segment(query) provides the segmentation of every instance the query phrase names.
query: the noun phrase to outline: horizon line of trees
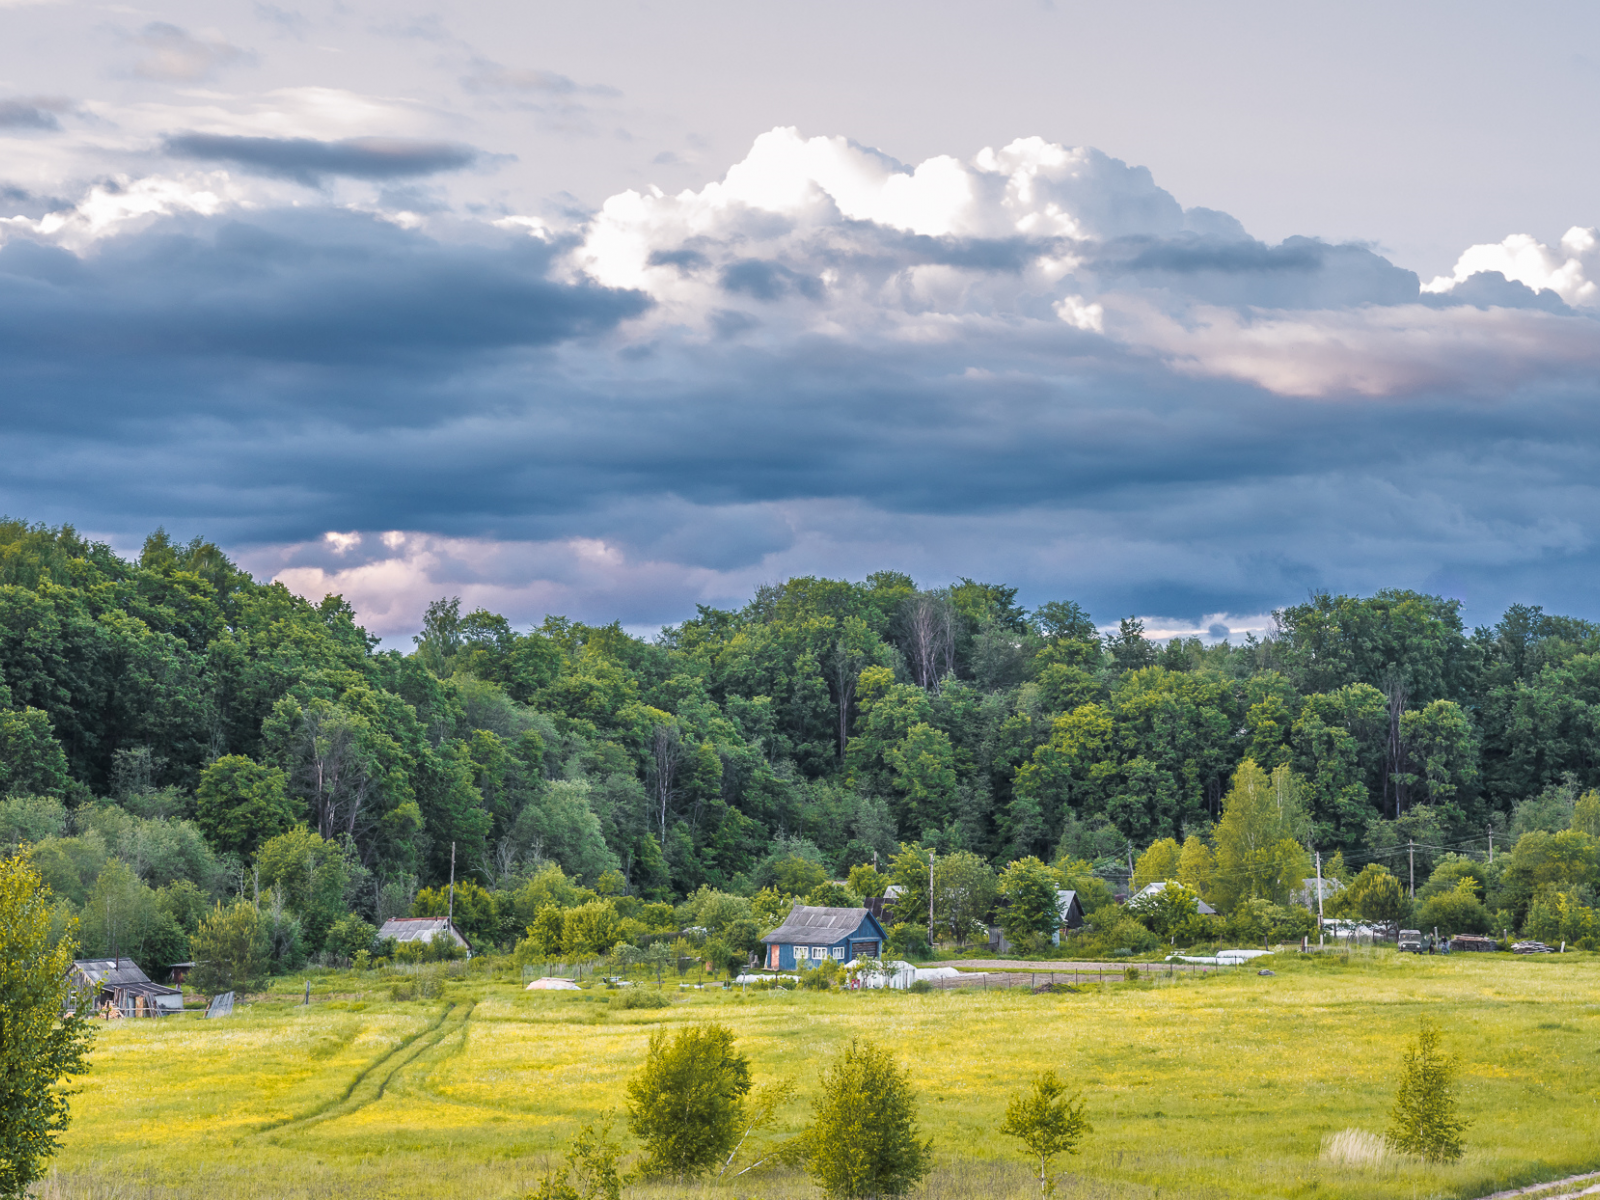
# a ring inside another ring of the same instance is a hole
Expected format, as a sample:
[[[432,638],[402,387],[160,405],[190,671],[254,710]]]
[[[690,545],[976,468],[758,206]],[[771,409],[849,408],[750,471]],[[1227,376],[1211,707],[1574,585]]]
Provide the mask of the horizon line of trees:
[[[666,905],[701,892],[753,897],[800,868],[834,881],[862,863],[889,864],[909,846],[947,861],[966,854],[997,873],[1022,860],[1097,864],[1160,844],[1217,853],[1228,797],[1247,762],[1270,779],[1294,780],[1300,845],[1354,864],[1421,842],[1431,873],[1447,847],[1532,833],[1592,837],[1572,824],[1578,798],[1600,783],[1600,625],[1517,605],[1493,626],[1466,631],[1457,602],[1400,590],[1364,598],[1318,594],[1277,612],[1272,636],[1207,646],[1192,638],[1153,643],[1131,617],[1108,637],[1070,600],[1022,608],[1014,588],[965,580],[933,589],[890,571],[852,582],[803,577],[760,588],[742,610],[706,608],[650,640],[552,615],[528,631],[447,598],[430,605],[411,654],[381,649],[338,596],[312,603],[242,572],[213,544],[152,534],[133,562],[67,528],[3,521],[0,536],[0,837],[30,850],[52,887],[84,920],[86,943],[101,951],[142,929],[180,945],[219,900],[245,896],[308,955],[325,952],[336,921],[404,915],[447,878],[454,846],[458,880],[494,897],[508,923],[531,915],[511,899],[551,864],[597,897]],[[1592,910],[1594,879],[1575,868],[1560,876],[1568,908]],[[1484,879],[1479,901],[1526,921],[1534,897],[1500,905]]]

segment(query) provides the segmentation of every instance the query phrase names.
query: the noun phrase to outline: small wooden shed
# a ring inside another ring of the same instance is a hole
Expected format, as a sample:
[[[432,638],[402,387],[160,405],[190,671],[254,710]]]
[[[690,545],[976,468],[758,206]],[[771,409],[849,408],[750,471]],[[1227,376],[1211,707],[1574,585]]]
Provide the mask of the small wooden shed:
[[[150,1017],[183,1012],[182,990],[153,983],[132,959],[124,958],[75,961],[67,973],[80,993],[92,997],[96,1010],[105,1016]]]

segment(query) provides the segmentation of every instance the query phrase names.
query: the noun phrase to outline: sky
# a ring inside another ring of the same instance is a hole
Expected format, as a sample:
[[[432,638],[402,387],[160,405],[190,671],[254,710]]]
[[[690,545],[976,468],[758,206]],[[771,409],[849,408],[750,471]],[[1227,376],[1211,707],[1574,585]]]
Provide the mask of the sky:
[[[647,631],[792,575],[906,571],[927,587],[966,577],[1014,585],[1025,605],[1072,598],[1105,624],[1136,613],[1153,633],[1240,637],[1313,592],[1414,588],[1461,600],[1468,624],[1491,624],[1514,601],[1597,619],[1600,318],[1600,10],[1591,5],[1369,4],[768,3],[167,3],[0,3],[0,512],[91,533],[130,553],[153,528],[218,541],[249,568],[308,596],[344,593],[370,629],[402,645],[432,598],[455,595],[529,625],[550,612]]]

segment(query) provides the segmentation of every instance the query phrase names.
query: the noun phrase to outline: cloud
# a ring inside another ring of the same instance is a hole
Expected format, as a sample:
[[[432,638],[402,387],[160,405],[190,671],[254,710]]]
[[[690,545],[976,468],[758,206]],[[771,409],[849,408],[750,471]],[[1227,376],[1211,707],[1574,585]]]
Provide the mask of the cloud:
[[[545,69],[509,67],[489,60],[478,59],[460,82],[470,92],[486,93],[501,92],[532,94],[554,97],[590,96],[611,98],[622,95],[619,90],[611,86],[594,84],[582,85],[562,74]]]
[[[72,111],[75,106],[69,101],[61,97],[33,96],[0,99],[0,129],[55,131],[61,128],[60,115]]]
[[[775,130],[717,180],[684,192],[628,191],[567,222],[439,210],[427,218],[264,203],[222,171],[103,184],[67,210],[0,224],[0,393],[8,397],[0,510],[135,535],[155,526],[220,538],[299,591],[344,590],[379,631],[400,636],[441,593],[534,622],[547,610],[648,628],[794,572],[858,577],[887,566],[936,584],[964,574],[1021,586],[1025,602],[1076,598],[1103,620],[1144,612],[1153,629],[1215,637],[1311,590],[1412,586],[1460,596],[1478,621],[1512,598],[1589,613],[1600,507],[1600,344],[1592,311],[1498,272],[1477,271],[1432,292],[1370,247],[1296,237],[1266,245],[1224,214],[1184,207],[1142,171],[1102,154],[1032,140],[910,166],[848,141]],[[274,170],[317,169],[328,158],[277,158],[286,143],[338,148],[346,142],[238,136],[221,144],[266,143]],[[412,208],[415,194],[395,187],[378,202]]]
[[[378,181],[411,178],[464,169],[479,162],[483,156],[472,147],[456,143],[401,138],[363,137],[326,141],[307,138],[278,138],[191,133],[166,137],[163,150],[174,157],[235,164],[245,170],[316,186],[329,175]]]
[[[1462,285],[1485,274],[1498,274],[1503,280],[1518,283],[1535,292],[1551,291],[1568,305],[1600,306],[1600,287],[1592,276],[1600,273],[1600,230],[1574,226],[1562,238],[1558,248],[1552,248],[1525,234],[1512,234],[1499,243],[1474,245],[1461,254],[1451,276],[1438,276],[1424,287],[1428,293],[1455,294]]]
[[[213,217],[236,205],[241,197],[224,174],[213,174],[178,178],[150,176],[134,180],[124,177],[96,183],[76,204],[53,200],[38,218],[21,215],[0,219],[0,244],[5,244],[7,234],[23,234],[74,250],[83,250],[104,237],[146,226],[159,219],[183,212]]]
[[[251,63],[255,58],[251,53],[230,44],[218,35],[196,38],[181,28],[166,22],[153,22],[146,25],[131,40],[143,51],[132,67],[137,77],[165,82],[190,83],[208,79],[223,68]]]

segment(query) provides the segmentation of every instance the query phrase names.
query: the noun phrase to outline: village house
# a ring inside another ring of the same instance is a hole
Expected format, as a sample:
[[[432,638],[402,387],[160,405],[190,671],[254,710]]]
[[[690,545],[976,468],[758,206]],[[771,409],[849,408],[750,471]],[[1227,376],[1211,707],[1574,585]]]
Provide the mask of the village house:
[[[836,908],[795,905],[781,927],[761,939],[767,946],[766,967],[770,970],[792,970],[815,966],[828,959],[845,964],[857,958],[878,958],[883,955],[886,938],[883,927],[867,908]]]
[[[377,933],[379,942],[393,938],[398,943],[431,943],[438,938],[451,939],[471,956],[470,944],[447,917],[396,918],[387,919]]]

